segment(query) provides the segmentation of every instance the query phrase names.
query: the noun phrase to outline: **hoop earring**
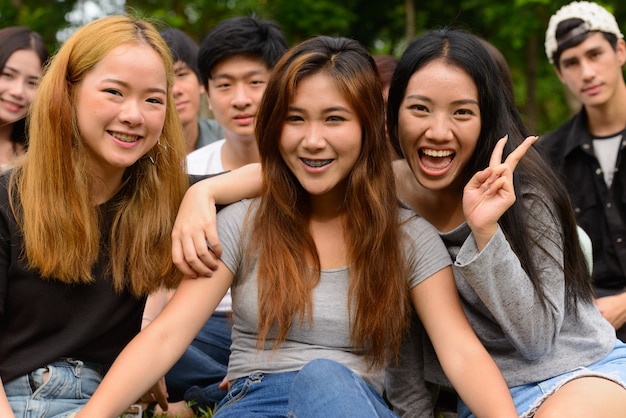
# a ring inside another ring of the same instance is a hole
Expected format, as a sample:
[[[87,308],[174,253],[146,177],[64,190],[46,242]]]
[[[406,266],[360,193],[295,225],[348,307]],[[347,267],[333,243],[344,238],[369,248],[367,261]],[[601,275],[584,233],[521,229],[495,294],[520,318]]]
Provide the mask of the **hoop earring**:
[[[167,146],[160,143],[160,137],[157,142],[158,151],[155,151],[154,148],[150,151],[155,154],[153,158],[150,154],[148,157],[150,161],[153,165],[157,165],[158,157],[162,152],[167,151]]]

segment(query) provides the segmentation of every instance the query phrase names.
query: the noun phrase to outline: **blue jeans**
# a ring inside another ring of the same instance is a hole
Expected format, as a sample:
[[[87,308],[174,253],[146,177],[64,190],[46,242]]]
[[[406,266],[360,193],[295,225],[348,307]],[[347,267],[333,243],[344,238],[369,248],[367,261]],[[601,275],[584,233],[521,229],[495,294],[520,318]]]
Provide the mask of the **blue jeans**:
[[[626,344],[616,338],[615,346],[612,352],[603,359],[597,362],[587,366],[578,368],[566,373],[541,381],[519,386],[511,387],[510,391],[518,413],[522,417],[532,416],[545,400],[565,384],[577,378],[590,376],[595,377],[601,377],[615,382],[626,388]],[[474,416],[464,403],[459,398],[458,407],[458,418],[469,418]]]
[[[165,377],[170,401],[184,400],[193,402],[194,407],[204,409],[211,408],[225,397],[228,392],[218,388],[226,374],[230,352],[231,336],[231,326],[230,321],[226,313],[216,312],[209,319],[182,356],[168,372]]]
[[[333,360],[318,359],[310,362],[298,372],[267,374],[256,372],[245,378],[237,379],[232,385],[227,397],[221,401],[213,418],[262,417],[325,418],[398,417],[388,407],[380,395],[369,385],[349,369]]]
[[[93,394],[100,383],[106,370],[105,365],[86,363],[79,360],[64,359],[52,363],[4,384],[4,388],[9,402],[17,418],[63,418],[82,408]]]

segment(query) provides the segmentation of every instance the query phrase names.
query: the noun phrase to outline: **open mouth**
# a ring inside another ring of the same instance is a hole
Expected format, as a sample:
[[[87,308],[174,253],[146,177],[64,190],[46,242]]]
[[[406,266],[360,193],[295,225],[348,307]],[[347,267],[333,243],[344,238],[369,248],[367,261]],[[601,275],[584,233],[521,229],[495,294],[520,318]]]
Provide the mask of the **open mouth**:
[[[448,167],[451,163],[455,156],[454,152],[450,150],[421,149],[419,152],[420,161],[423,166],[431,170],[442,170]]]

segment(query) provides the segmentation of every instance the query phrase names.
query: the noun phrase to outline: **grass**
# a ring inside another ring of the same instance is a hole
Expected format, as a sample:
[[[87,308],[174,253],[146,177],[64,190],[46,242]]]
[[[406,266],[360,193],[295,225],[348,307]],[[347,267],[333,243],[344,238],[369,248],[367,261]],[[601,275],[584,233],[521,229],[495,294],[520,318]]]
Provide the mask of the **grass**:
[[[210,409],[205,409],[199,408],[200,414],[195,416],[198,418],[212,418],[214,412]],[[151,413],[144,411],[141,418],[171,418],[165,414],[161,414]],[[127,414],[121,414],[120,418],[135,418],[137,415],[125,413]],[[179,415],[176,415],[175,418],[179,418]],[[188,407],[191,407],[191,404],[188,404]]]

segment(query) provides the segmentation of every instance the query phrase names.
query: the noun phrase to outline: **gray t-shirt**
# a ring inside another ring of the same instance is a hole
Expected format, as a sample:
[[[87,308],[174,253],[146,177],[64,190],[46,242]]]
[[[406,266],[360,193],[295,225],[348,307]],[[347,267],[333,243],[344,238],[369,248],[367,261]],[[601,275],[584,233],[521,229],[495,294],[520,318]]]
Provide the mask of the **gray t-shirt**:
[[[257,267],[255,260],[245,263],[244,252],[248,237],[244,223],[247,211],[251,209],[249,220],[254,216],[257,200],[246,200],[229,205],[218,213],[218,232],[223,247],[222,260],[235,276],[232,287],[233,314],[232,344],[228,372],[229,380],[245,377],[256,371],[267,373],[279,373],[299,370],[311,360],[321,358],[330,359],[346,365],[382,394],[384,370],[369,370],[362,354],[355,350],[350,340],[350,324],[348,320],[347,301],[349,281],[349,267],[323,270],[313,295],[313,322],[295,323],[285,340],[275,352],[271,350],[273,340],[269,337],[266,343],[267,349],[256,350],[258,315]],[[409,287],[413,287],[443,268],[451,264],[451,260],[435,229],[422,218],[404,209],[399,209],[401,219],[406,219],[402,226],[407,236],[405,247],[410,274],[407,280]],[[247,264],[249,271],[243,271]]]

